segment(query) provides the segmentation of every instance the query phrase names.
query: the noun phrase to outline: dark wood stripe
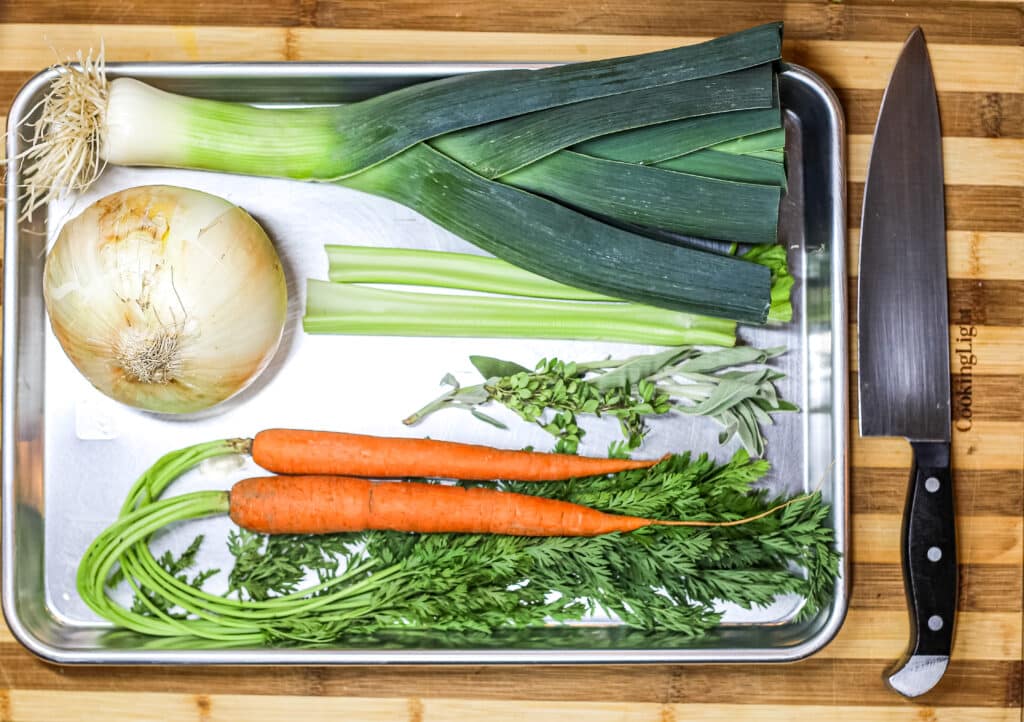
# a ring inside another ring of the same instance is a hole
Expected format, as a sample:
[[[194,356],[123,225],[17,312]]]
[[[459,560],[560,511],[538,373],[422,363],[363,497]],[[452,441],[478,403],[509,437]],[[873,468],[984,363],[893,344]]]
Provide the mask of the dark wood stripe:
[[[974,565],[960,565],[959,607],[960,611],[991,612],[1020,612],[1022,608],[1021,599],[1022,590],[1021,569],[1016,566]],[[902,567],[897,564],[865,564],[854,564],[850,571],[851,607],[858,609],[901,610],[905,608]]]
[[[0,23],[48,23],[59,22],[65,24],[98,23],[194,25],[252,26],[292,26],[313,24],[313,13],[316,0],[278,0],[274,2],[247,2],[243,0],[218,0],[214,2],[148,2],[144,0],[5,0],[0,5]]]
[[[16,689],[75,691],[193,693],[200,689],[205,694],[386,697],[401,696],[482,699],[508,699],[669,703],[673,702],[789,704],[893,705],[893,693],[884,686],[880,673],[891,660],[808,659],[798,665],[754,665],[741,668],[712,665],[604,666],[359,667],[253,668],[240,673],[237,669],[205,667],[58,667],[39,661],[14,643],[0,645],[0,666],[5,672],[4,686]],[[922,700],[934,705],[990,707],[1014,707],[1021,704],[1020,662],[954,660],[941,686]]]
[[[17,93],[28,80],[35,74],[35,70],[13,72],[12,71],[0,72],[0,114],[6,116]]]
[[[955,469],[954,474],[957,511],[958,516],[984,515],[1017,516],[1024,514],[1024,473],[1020,470],[991,470]],[[869,513],[902,514],[906,491],[908,468],[868,468],[854,467],[849,474],[850,509],[852,513]],[[975,528],[976,533],[983,534],[983,529]]]
[[[916,23],[923,26],[931,42],[1019,45],[1022,35],[1022,15],[1012,4],[949,3],[936,7],[920,2],[847,2],[843,3],[725,0],[692,0],[683,4],[673,0],[648,0],[643,3],[597,3],[590,0],[551,2],[544,0],[437,0],[428,4],[418,0],[284,0],[274,3],[253,3],[240,0],[175,4],[146,2],[142,0],[6,0],[0,12],[0,22],[19,23],[72,23],[119,22],[160,24],[300,26],[394,29],[522,32],[526,21],[530,32],[684,35],[717,35],[784,18],[787,37],[849,40],[902,41]]]
[[[1024,281],[1014,280],[976,279],[950,278],[948,282],[949,299],[949,308],[956,312],[960,309],[969,309],[972,323],[976,325],[1024,327]],[[848,316],[850,323],[856,323],[858,306],[858,280],[854,275],[847,284]],[[857,273],[855,267],[850,274]]]
[[[1008,375],[1004,376],[974,375],[969,377],[956,374],[952,377],[952,389],[954,394],[969,392],[970,398],[970,405],[954,403],[954,419],[966,418],[999,421],[1020,421],[1024,415],[1024,377]],[[858,373],[852,372],[849,379],[850,400],[849,404],[850,418],[854,421],[858,419],[859,405]],[[963,413],[969,408],[970,414]]]
[[[1024,232],[1024,188],[1011,186],[946,186],[945,198],[947,230]],[[864,184],[851,182],[848,187],[847,223],[849,228],[859,228],[862,209]]]
[[[944,92],[939,94],[940,120],[944,136],[991,137],[1024,137],[1024,95],[1007,93],[958,92]],[[835,88],[836,92],[844,109],[848,132],[855,134],[873,134],[883,90]]]
[[[390,0],[386,4],[373,0],[319,0],[316,21],[320,26],[479,31],[518,31],[527,17],[531,32],[685,35],[711,35],[734,31],[773,20],[784,19],[787,38],[810,38],[903,41],[916,23],[923,26],[930,42],[984,44],[1019,44],[1023,24],[1020,12],[1010,5],[954,3],[933,7],[924,4],[857,2],[836,3],[765,1],[754,3],[738,0],[648,0],[642,3],[597,3],[590,0],[567,0],[561,3],[544,0],[512,0],[481,3],[470,0],[437,0],[425,11],[421,0]]]

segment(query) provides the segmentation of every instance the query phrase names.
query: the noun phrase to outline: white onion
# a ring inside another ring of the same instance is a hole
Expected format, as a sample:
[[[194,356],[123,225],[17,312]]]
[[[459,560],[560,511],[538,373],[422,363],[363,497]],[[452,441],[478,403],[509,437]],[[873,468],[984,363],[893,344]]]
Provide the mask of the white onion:
[[[53,331],[72,363],[101,392],[133,407],[165,413],[190,413],[206,409],[240,392],[268,365],[280,342],[286,318],[287,290],[281,262],[267,234],[248,213],[219,197],[189,189],[166,186],[146,186],[124,190],[97,201],[63,227],[45,263],[44,295]]]

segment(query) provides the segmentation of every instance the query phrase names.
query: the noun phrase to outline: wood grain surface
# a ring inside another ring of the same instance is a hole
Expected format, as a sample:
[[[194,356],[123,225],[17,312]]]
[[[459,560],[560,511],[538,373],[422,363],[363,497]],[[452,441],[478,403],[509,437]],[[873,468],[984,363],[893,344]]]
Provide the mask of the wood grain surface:
[[[916,23],[925,27],[935,68],[944,135],[951,315],[968,315],[976,332],[972,373],[973,413],[969,429],[953,434],[962,583],[954,659],[938,688],[913,702],[897,696],[882,684],[883,670],[904,648],[907,630],[897,543],[909,452],[901,440],[869,439],[851,438],[852,594],[849,617],[836,641],[808,660],[790,665],[716,666],[321,668],[79,668],[51,666],[26,652],[5,628],[0,628],[0,720],[152,720],[195,721],[332,720],[590,720],[662,722],[673,720],[878,720],[1006,721],[1022,719],[1022,578],[1024,555],[1024,3],[851,0],[844,1],[640,0],[624,3],[575,0],[178,0],[1,0],[0,5],[0,111],[5,112],[21,84],[50,63],[103,42],[109,60],[141,61],[262,60],[445,60],[566,61],[640,52],[701,39],[779,18],[786,22],[785,58],[816,70],[836,89],[845,109],[849,135],[850,333],[855,334],[857,241],[864,172],[881,95],[902,41]],[[851,335],[851,419],[856,420],[856,343]]]

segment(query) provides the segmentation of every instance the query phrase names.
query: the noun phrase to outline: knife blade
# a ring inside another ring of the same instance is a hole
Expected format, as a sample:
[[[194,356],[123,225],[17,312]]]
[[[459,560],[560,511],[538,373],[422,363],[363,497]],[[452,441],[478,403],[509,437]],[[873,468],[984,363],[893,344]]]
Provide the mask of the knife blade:
[[[958,587],[951,463],[950,362],[942,145],[936,91],[924,34],[918,27],[910,35],[898,59],[882,101],[869,160],[862,210],[858,306],[860,430],[862,436],[903,436],[910,442],[913,458],[901,534],[903,573],[911,626],[909,644],[904,657],[885,673],[888,685],[905,696],[919,696],[939,682],[948,664],[952,646]]]

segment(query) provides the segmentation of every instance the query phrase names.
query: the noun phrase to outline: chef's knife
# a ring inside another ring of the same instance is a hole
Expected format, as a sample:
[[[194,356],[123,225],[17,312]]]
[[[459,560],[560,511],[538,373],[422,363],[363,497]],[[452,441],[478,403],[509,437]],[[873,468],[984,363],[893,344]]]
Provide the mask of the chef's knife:
[[[860,430],[862,436],[906,436],[914,455],[903,519],[902,561],[911,625],[910,643],[904,658],[885,674],[890,687],[907,696],[918,696],[935,686],[945,671],[951,652],[958,588],[953,495],[950,462],[951,429],[947,276],[941,135],[934,79],[923,33],[919,27],[912,32],[901,53],[883,98],[866,177],[861,232],[858,307]]]

